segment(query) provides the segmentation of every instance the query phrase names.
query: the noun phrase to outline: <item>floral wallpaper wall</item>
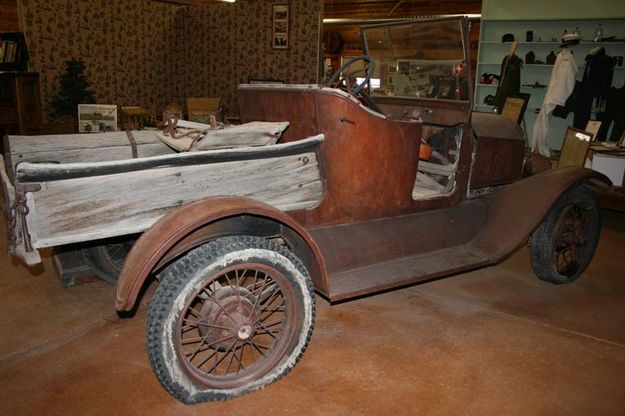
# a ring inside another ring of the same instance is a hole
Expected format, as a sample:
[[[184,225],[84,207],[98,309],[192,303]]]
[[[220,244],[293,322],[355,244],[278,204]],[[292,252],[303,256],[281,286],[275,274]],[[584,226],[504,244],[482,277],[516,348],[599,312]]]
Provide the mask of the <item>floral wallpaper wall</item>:
[[[120,105],[141,105],[148,108],[165,106],[170,100],[170,66],[164,64],[171,48],[176,48],[173,22],[180,7],[171,4],[142,0],[19,0],[25,23],[24,29],[30,54],[30,70],[40,73],[41,90],[44,103],[44,116],[49,112],[49,103],[59,87],[59,78],[65,69],[65,61],[72,59],[82,59],[86,64],[86,73],[97,96],[97,103],[112,103]]]
[[[99,103],[111,103],[121,105],[138,105],[157,110],[174,101],[184,105],[186,97],[220,96],[229,115],[237,115],[236,85],[251,78],[283,79],[291,83],[316,83],[321,7],[321,0],[292,0],[288,1],[252,0],[188,7],[148,0],[18,0],[25,23],[24,29],[31,57],[29,70],[39,72],[45,115],[49,110],[49,102],[56,93],[67,59],[83,59],[87,65],[86,73]],[[288,3],[290,7],[290,28],[291,44],[289,50],[272,50],[271,45],[271,5]]]
[[[251,79],[268,79],[283,80],[289,83],[317,83],[319,36],[321,25],[321,0],[309,0],[272,1],[266,0],[242,0],[232,4],[222,3],[209,6],[192,6],[181,9],[177,16],[177,27],[181,29],[181,38],[185,47],[180,59],[184,64],[179,67],[178,84],[184,87],[180,92],[179,100],[186,96],[202,96],[221,97],[227,114],[235,115],[238,111],[236,100],[236,86]],[[272,49],[272,4],[290,4],[290,45],[288,50]]]

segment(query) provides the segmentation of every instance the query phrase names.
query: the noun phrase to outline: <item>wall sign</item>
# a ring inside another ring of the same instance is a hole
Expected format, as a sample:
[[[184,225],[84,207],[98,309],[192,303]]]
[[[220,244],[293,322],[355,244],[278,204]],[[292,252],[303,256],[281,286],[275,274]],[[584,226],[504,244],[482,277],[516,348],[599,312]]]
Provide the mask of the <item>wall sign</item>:
[[[288,49],[289,45],[289,4],[272,5],[272,22],[273,26],[272,31],[272,49]]]

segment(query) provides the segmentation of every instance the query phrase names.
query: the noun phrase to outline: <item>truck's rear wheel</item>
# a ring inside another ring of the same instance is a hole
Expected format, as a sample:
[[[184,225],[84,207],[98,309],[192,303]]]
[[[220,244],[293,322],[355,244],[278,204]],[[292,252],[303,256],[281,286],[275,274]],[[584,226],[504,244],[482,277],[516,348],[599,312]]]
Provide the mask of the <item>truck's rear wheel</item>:
[[[135,239],[121,239],[108,240],[106,244],[85,247],[81,249],[81,253],[84,260],[91,268],[97,276],[111,284],[116,284],[124,262],[135,240]]]
[[[228,399],[260,388],[280,378],[290,371],[304,352],[313,330],[315,309],[312,283],[305,268],[296,256],[284,247],[264,239],[250,236],[239,236],[219,239],[193,250],[168,268],[161,276],[161,281],[148,312],[147,329],[147,351],[154,371],[162,385],[176,398],[185,403]]]
[[[542,280],[557,284],[569,283],[578,278],[586,269],[593,257],[599,238],[601,222],[597,202],[593,194],[586,187],[578,186],[563,195],[534,233],[530,240],[531,262],[534,272]]]

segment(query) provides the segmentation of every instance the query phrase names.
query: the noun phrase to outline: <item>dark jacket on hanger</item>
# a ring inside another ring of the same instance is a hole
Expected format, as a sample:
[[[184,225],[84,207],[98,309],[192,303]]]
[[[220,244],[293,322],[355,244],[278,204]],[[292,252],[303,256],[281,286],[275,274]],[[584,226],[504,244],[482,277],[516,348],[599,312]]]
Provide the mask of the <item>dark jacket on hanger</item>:
[[[625,131],[625,84],[620,88],[611,87],[607,96],[605,113],[603,113],[601,118],[602,124],[597,136],[600,139],[606,139],[611,124],[614,123],[609,139],[612,141],[619,141],[624,133]]]
[[[605,106],[605,101],[612,82],[613,74],[613,62],[611,57],[606,54],[605,48],[599,47],[592,50],[590,54],[586,56],[586,64],[578,96],[576,98],[574,114],[574,127],[581,129],[585,129],[591,115],[593,99],[597,97],[597,102]],[[597,113],[602,112],[597,109]]]
[[[498,113],[501,113],[506,99],[510,95],[519,93],[520,89],[521,69],[524,62],[515,54],[510,55],[506,55],[503,60],[501,66],[501,71],[500,80],[495,97],[495,104]]]

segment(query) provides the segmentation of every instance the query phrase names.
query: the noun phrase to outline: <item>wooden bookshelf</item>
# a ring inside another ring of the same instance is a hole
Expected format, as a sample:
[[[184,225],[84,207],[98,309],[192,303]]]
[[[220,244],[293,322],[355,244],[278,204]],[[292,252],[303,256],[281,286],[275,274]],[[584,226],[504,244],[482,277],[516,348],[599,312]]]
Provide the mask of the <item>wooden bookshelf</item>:
[[[28,71],[28,62],[29,56],[23,32],[6,32],[4,33],[0,33],[0,71]]]

